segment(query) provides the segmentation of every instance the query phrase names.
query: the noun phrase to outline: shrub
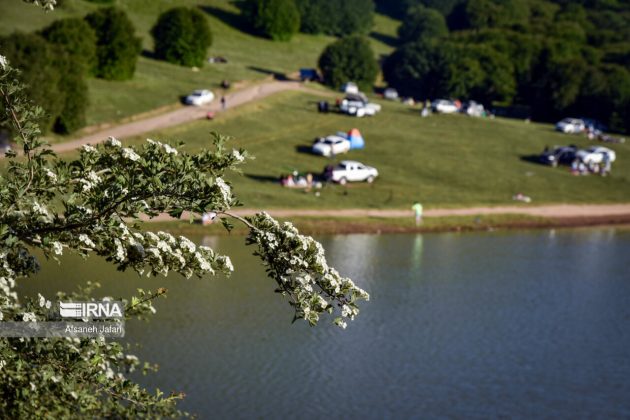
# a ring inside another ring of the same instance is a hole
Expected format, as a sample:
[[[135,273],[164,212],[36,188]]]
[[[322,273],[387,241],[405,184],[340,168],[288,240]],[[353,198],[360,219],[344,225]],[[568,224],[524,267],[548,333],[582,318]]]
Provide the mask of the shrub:
[[[62,46],[76,64],[81,64],[86,72],[94,67],[96,60],[96,35],[90,26],[84,20],[77,18],[69,18],[56,21],[41,31],[41,35],[49,42]]]
[[[297,8],[294,0],[250,0],[247,4],[244,13],[255,30],[261,34],[274,40],[283,41],[288,41],[300,29],[300,14]]]
[[[353,81],[360,87],[365,90],[370,89],[374,82],[378,73],[379,69],[372,50],[367,40],[358,36],[351,36],[339,40],[326,47],[319,59],[319,68],[321,69],[324,79],[324,83],[335,88],[339,88],[344,82]]]
[[[97,55],[96,64],[93,71],[95,76],[110,80],[126,80],[132,78],[135,70],[138,55],[141,49],[141,39],[135,36],[135,29],[125,12],[114,7],[100,9],[86,16],[87,23],[94,29],[97,39]]]
[[[212,35],[205,16],[200,10],[181,7],[168,10],[161,14],[156,24],[151,31],[155,44],[155,54],[157,58],[176,64],[187,66],[202,66],[205,60],[207,50],[212,43]]]

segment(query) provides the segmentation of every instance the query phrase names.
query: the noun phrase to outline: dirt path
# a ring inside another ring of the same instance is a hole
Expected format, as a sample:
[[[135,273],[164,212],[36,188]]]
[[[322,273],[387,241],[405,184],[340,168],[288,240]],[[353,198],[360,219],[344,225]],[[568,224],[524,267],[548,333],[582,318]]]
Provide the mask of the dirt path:
[[[549,218],[589,218],[630,216],[630,204],[580,205],[557,204],[559,205],[478,207],[450,209],[431,209],[424,212],[424,217],[470,216],[481,215],[516,214]],[[294,217],[346,217],[350,218],[365,217],[397,218],[406,217],[411,218],[413,214],[411,209],[407,210],[386,209],[382,210],[358,209],[322,210],[311,209],[271,209],[267,211],[272,216],[281,218]],[[247,209],[236,209],[231,212],[240,216],[251,215],[261,210]],[[154,221],[166,221],[173,219],[169,216],[164,214],[150,220]],[[184,214],[182,218],[187,219],[188,215]]]
[[[231,109],[252,101],[258,100],[282,91],[295,90],[301,90],[325,96],[326,93],[311,89],[296,81],[272,81],[259,84],[225,95],[227,107],[226,111],[221,110],[220,98],[216,98],[211,104],[199,107],[189,106],[155,116],[103,129],[80,138],[66,142],[52,145],[52,150],[58,153],[70,151],[87,144],[95,144],[103,141],[110,136],[122,139],[186,123],[191,121],[205,118],[208,111],[221,112],[227,112]]]

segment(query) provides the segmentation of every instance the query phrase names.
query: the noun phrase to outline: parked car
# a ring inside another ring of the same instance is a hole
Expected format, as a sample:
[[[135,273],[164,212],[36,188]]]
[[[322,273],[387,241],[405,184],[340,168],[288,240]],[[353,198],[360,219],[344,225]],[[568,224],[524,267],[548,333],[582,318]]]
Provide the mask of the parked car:
[[[358,94],[359,92],[358,86],[353,82],[347,82],[342,85],[341,90],[342,92],[350,94]]]
[[[214,98],[214,94],[209,90],[194,90],[190,95],[186,96],[184,102],[188,105],[201,106],[212,102]]]
[[[359,117],[368,116],[372,116],[381,110],[381,105],[369,102],[366,96],[361,93],[356,94],[349,94],[343,99],[339,105],[339,110],[344,113]]]
[[[571,164],[576,157],[577,147],[573,145],[568,146],[555,146],[551,149],[547,149],[541,154],[540,158],[540,162],[555,167],[561,164]]]
[[[331,135],[324,138],[317,138],[312,147],[312,153],[328,157],[332,155],[337,155],[343,153],[347,153],[350,149],[350,142],[345,138],[341,137],[337,135]]]
[[[557,131],[569,134],[581,133],[586,130],[586,125],[584,121],[580,119],[574,118],[565,118],[557,123],[555,127]]]
[[[397,90],[393,88],[388,88],[384,90],[383,95],[384,98],[390,100],[397,100],[399,97]]]
[[[378,175],[378,172],[375,168],[368,166],[356,161],[348,161],[342,161],[328,173],[328,178],[334,182],[338,182],[339,184],[344,185],[348,182],[364,182],[372,183]]]
[[[434,112],[443,113],[455,113],[459,111],[458,106],[452,100],[439,99],[432,102],[432,108]]]
[[[602,163],[607,155],[608,162],[614,162],[616,159],[616,155],[614,151],[608,148],[600,146],[592,146],[586,149],[577,151],[576,156],[578,158],[587,165],[592,164],[597,164]]]

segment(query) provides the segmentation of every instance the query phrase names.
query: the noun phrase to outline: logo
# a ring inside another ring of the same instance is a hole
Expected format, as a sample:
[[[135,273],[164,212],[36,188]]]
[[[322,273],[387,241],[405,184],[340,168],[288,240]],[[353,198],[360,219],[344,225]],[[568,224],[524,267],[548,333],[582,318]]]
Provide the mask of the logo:
[[[124,308],[123,303],[118,301],[103,301],[99,302],[60,302],[60,314],[62,318],[80,318],[103,319],[114,318],[116,319],[123,318]]]

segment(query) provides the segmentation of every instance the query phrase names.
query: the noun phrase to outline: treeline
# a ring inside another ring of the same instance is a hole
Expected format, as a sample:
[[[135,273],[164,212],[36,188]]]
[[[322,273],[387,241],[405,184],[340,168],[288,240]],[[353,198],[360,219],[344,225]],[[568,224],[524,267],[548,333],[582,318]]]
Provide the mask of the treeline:
[[[19,32],[0,38],[0,53],[8,58],[13,66],[21,70],[20,78],[29,89],[28,96],[45,111],[45,120],[39,123],[43,132],[53,131],[62,134],[70,133],[85,126],[88,103],[87,77],[95,77],[113,81],[129,80],[134,76],[137,60],[141,50],[141,39],[135,35],[134,25],[124,11],[115,7],[103,7],[81,18],[68,18],[55,21],[49,26],[38,32],[27,34]],[[202,66],[206,58],[207,50],[212,42],[212,35],[205,15],[197,9],[179,7],[165,11],[158,19],[151,32],[154,39],[156,58],[184,66]]]
[[[372,0],[243,0],[240,4],[243,15],[255,31],[262,35],[275,40],[286,41],[298,32],[313,34],[324,34],[336,36],[343,36],[357,34],[366,34],[372,29],[375,5]]]
[[[594,118],[608,125],[611,130],[630,131],[630,1],[626,0],[548,0],[459,0],[445,1],[423,0],[385,0],[377,2],[379,10],[401,17],[403,22],[399,29],[399,47],[385,62],[383,68],[385,80],[404,94],[418,98],[451,97],[477,100],[496,105],[524,105],[529,107],[533,118],[541,120],[552,120],[569,115]]]

